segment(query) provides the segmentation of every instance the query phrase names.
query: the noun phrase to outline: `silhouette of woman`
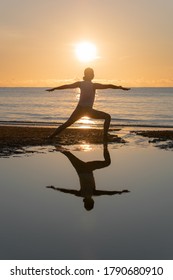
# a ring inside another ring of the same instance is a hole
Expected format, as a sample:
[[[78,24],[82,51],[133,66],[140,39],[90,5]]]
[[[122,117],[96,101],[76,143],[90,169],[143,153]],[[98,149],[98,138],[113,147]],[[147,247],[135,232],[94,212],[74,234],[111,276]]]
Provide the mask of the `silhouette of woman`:
[[[87,68],[84,70],[84,74],[83,81],[79,81],[72,84],[68,84],[53,88],[46,90],[50,92],[56,90],[79,88],[80,88],[80,96],[78,104],[76,108],[72,114],[66,122],[58,127],[49,137],[49,138],[53,138],[54,137],[68,127],[81,118],[85,116],[96,119],[104,119],[104,141],[107,141],[107,135],[111,119],[111,116],[107,113],[93,109],[93,106],[95,97],[95,93],[97,89],[109,89],[107,88],[116,89],[128,90],[131,88],[126,88],[121,86],[117,86],[112,84],[107,84],[93,83],[92,81],[94,77],[94,72],[92,68]]]

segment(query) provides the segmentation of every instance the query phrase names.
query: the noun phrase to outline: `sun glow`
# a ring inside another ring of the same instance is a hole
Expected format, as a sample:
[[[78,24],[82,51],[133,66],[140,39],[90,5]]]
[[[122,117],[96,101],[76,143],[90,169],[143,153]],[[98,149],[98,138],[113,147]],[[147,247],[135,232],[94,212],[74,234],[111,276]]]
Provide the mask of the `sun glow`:
[[[95,60],[97,57],[97,50],[96,46],[92,43],[88,42],[81,42],[76,45],[75,51],[76,55],[79,60],[79,61],[84,62],[89,62]]]
[[[79,150],[84,152],[88,152],[93,150],[92,146],[89,144],[84,144],[86,143],[82,144],[81,144],[79,148]]]
[[[94,125],[95,124],[94,120],[91,119],[87,117],[83,117],[83,118],[79,120],[80,126],[80,128],[87,129],[87,128],[91,128],[93,124]]]

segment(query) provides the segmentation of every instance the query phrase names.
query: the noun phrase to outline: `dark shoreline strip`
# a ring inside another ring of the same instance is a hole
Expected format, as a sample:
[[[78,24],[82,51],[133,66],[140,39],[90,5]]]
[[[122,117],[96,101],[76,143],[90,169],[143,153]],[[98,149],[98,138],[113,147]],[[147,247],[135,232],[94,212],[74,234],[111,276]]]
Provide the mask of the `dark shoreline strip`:
[[[61,122],[41,122],[23,121],[0,121],[0,126],[21,126],[46,127],[56,127],[62,124]],[[173,126],[165,125],[161,125],[137,124],[127,124],[129,123],[122,124],[118,123],[116,124],[112,124],[111,123],[110,128],[123,127],[132,127],[147,128],[172,129],[173,129]],[[93,129],[97,127],[102,128],[102,124],[97,124],[92,126]],[[80,128],[77,126],[82,124],[76,124],[72,127],[76,129]]]
[[[62,132],[59,136],[52,139],[53,140],[47,138],[54,130],[54,128],[50,127],[13,126],[0,126],[0,145],[1,153],[4,149],[11,148],[21,148],[29,146],[34,146],[61,145],[71,145],[84,143],[97,144],[103,144],[103,130],[95,128],[90,129],[86,128],[80,129],[82,128],[68,128]],[[115,135],[110,135],[109,133],[108,140],[109,142],[124,143],[126,142],[123,139]]]
[[[48,140],[48,136],[54,131],[54,127],[18,126],[4,126],[0,125],[0,156],[6,155],[8,156],[15,153],[18,149],[23,149],[27,147],[42,146],[66,145],[85,144],[103,144],[103,130],[99,128],[68,128],[61,133],[58,137],[52,140]],[[135,134],[152,139],[148,142],[156,143],[162,141],[172,141],[169,144],[169,148],[172,148],[173,138],[173,130],[138,130],[134,130],[129,132]],[[108,136],[108,143],[127,143],[124,139],[115,135],[116,131],[122,130],[117,128],[115,129],[110,129],[110,132]]]

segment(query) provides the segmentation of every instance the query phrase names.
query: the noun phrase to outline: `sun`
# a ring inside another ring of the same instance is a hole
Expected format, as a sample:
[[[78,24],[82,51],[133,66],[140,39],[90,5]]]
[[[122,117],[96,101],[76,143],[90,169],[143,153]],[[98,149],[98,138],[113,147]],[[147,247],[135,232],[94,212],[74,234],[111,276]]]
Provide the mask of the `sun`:
[[[75,52],[77,57],[79,61],[84,62],[89,62],[95,60],[97,57],[97,49],[95,45],[96,44],[94,44],[90,42],[81,42],[76,45]]]

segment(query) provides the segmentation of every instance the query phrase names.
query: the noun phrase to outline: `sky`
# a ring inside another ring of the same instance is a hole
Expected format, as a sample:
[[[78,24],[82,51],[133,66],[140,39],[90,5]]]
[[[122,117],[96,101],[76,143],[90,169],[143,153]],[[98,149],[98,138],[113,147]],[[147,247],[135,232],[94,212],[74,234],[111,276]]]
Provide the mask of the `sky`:
[[[87,67],[93,67],[95,74],[95,79],[99,81],[111,81],[114,83],[132,87],[139,86],[173,86],[173,18],[172,14],[173,10],[173,0],[167,0],[50,0],[0,0],[0,86],[55,86],[61,84],[66,81],[75,81],[83,78],[83,70]],[[90,42],[96,45],[97,51],[97,57],[93,60],[89,62],[80,61],[77,57],[75,51],[77,45],[84,41]]]

